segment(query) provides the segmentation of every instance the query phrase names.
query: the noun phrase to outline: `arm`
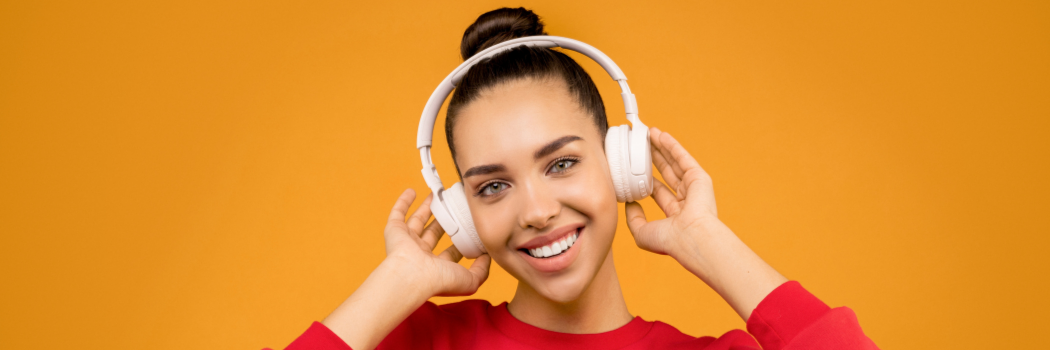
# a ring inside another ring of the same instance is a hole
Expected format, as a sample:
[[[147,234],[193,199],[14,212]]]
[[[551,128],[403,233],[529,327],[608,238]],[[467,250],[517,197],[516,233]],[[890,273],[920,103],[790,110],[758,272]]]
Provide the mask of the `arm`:
[[[651,127],[652,159],[667,185],[657,181],[654,185],[653,198],[666,215],[665,219],[648,222],[640,205],[635,202],[626,204],[627,224],[639,247],[655,253],[669,255],[721,295],[746,322],[751,313],[768,294],[787,280],[743,243],[731,230],[718,219],[711,178],[688,152],[669,134]]]
[[[416,194],[410,188],[402,194],[392,209],[384,235],[386,243],[387,258],[374,270],[360,287],[325,319],[322,323],[354,349],[362,350],[375,348],[392,330],[431,297],[438,295],[472,295],[487,278],[491,261],[488,255],[483,255],[475,260],[469,270],[456,263],[463,257],[453,245],[438,255],[431,253],[444,231],[436,221],[424,227],[431,214],[429,207],[431,196],[427,197],[406,223],[405,216]]]
[[[711,179],[690,154],[670,135],[653,127],[650,132],[653,149],[652,156],[654,164],[672,190],[658,181],[654,187],[653,198],[666,215],[665,219],[648,222],[639,203],[628,203],[626,207],[628,225],[639,247],[656,253],[670,255],[721,295],[747,323],[748,331],[756,337],[763,349],[877,349],[874,343],[864,335],[853,312],[846,307],[831,309],[796,282],[784,283],[788,280],[760,258],[718,219]]]

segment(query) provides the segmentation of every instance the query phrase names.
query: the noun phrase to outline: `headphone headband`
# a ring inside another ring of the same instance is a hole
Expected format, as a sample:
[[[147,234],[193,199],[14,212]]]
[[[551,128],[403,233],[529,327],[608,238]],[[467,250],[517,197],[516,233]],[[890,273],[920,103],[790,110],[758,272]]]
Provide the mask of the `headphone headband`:
[[[432,93],[422,113],[417,134],[417,144],[423,165],[422,173],[429,188],[437,195],[444,187],[431,160],[430,150],[435,123],[441,107],[455,87],[472,67],[480,61],[521,46],[548,48],[559,47],[578,52],[590,58],[602,66],[613,79],[619,83],[627,117],[635,130],[647,128],[637,117],[637,102],[626,82],[627,78],[616,64],[606,55],[592,46],[577,40],[563,37],[542,35],[518,38],[499,43],[474,55],[462,63],[446,77]],[[634,158],[641,159],[647,155],[631,152],[632,166],[636,163],[640,166],[643,162],[633,162]],[[644,169],[631,169],[640,174]],[[638,140],[645,143],[649,140]]]

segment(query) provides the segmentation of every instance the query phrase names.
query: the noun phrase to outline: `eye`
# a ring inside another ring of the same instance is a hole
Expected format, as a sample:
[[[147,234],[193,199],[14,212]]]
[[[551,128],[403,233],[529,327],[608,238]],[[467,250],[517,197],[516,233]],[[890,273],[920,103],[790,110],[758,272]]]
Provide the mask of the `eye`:
[[[569,169],[578,163],[578,159],[564,158],[557,160],[553,163],[548,171],[550,173],[558,173],[563,172]]]
[[[508,184],[501,182],[491,182],[481,186],[477,193],[479,196],[486,197],[496,195],[505,190],[508,186]]]

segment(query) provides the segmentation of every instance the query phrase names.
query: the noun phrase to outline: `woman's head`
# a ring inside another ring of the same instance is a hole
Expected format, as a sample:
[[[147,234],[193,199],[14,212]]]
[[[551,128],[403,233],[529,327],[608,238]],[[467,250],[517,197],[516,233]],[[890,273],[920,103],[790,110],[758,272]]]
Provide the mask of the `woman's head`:
[[[520,281],[548,299],[558,302],[568,302],[580,297],[608,257],[617,222],[617,202],[603,147],[607,124],[602,101],[592,80],[578,64],[563,53],[547,49],[522,47],[498,55],[473,67],[458,85],[450,102],[446,126],[446,135],[461,177],[478,234],[492,258]],[[465,60],[485,48],[513,38],[544,34],[539,18],[529,10],[519,9],[499,9],[482,15],[465,32],[461,49]]]

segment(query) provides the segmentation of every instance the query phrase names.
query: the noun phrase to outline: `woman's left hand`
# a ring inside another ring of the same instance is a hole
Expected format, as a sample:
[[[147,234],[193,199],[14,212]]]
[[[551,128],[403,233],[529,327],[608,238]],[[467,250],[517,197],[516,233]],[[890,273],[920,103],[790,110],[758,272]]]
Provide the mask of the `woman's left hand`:
[[[654,253],[674,256],[674,249],[683,245],[681,239],[684,235],[701,230],[704,225],[718,219],[711,178],[681,144],[669,134],[654,127],[650,129],[653,163],[667,184],[655,180],[652,197],[666,215],[664,219],[648,222],[640,204],[632,202],[626,204],[627,224],[638,246],[643,249]]]
[[[653,162],[664,179],[674,190],[655,180],[653,198],[666,215],[664,219],[648,222],[640,205],[636,202],[626,203],[627,224],[638,246],[645,250],[671,256],[720,294],[746,322],[755,307],[773,290],[788,280],[758,256],[718,219],[711,178],[688,152],[670,135],[655,128],[650,128]]]

